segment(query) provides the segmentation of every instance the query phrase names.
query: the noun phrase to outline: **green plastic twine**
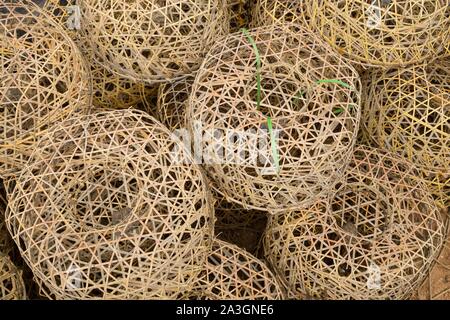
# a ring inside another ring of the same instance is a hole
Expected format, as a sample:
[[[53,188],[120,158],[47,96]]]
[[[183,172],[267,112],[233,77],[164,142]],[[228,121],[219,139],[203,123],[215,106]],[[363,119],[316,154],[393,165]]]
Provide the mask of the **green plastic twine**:
[[[348,84],[340,80],[336,79],[322,79],[317,81],[317,84],[328,83],[332,83],[341,85],[346,88],[351,89],[353,88]]]
[[[258,111],[260,109],[261,101],[261,59],[260,54],[255,41],[246,28],[242,28],[241,30],[248,40],[252,46],[255,53],[256,59],[256,65],[257,71],[256,75],[257,81],[257,96],[256,107]],[[267,122],[271,143],[272,156],[275,163],[276,169],[278,174],[280,172],[279,157],[276,141],[273,131],[273,126],[271,117],[267,115]]]
[[[256,100],[257,105],[257,109],[259,109],[261,104],[261,61],[260,54],[255,41],[246,28],[241,29],[244,34],[253,47],[256,57],[257,77],[257,102]]]
[[[340,80],[336,79],[322,79],[317,81],[317,84],[327,83],[331,83],[338,84],[344,87],[352,90],[352,87],[348,84]],[[339,108],[334,110],[333,109],[333,113],[337,115],[343,112],[344,110],[343,108]],[[351,104],[350,106],[350,110],[352,108]]]

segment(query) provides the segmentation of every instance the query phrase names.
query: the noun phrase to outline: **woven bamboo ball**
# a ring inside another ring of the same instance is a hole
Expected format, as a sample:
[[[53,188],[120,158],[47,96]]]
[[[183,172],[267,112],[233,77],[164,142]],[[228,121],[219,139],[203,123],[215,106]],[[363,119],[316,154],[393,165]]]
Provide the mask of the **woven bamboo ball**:
[[[415,66],[403,69],[369,73],[365,80],[365,93],[362,131],[368,141],[391,151],[397,153],[415,163],[429,183],[428,185],[432,192],[444,207],[450,205],[450,59],[446,59],[427,66]]]
[[[355,62],[362,65],[390,67],[419,63],[434,57],[444,49],[442,45],[449,41],[450,18],[448,12],[449,0],[351,0],[347,1],[333,0],[319,0],[317,1],[304,1],[310,21],[311,28],[321,35],[326,41],[338,51]]]
[[[225,0],[188,0],[172,2],[149,0],[135,1],[86,0],[80,3],[83,16],[82,28],[89,34],[89,41],[96,54],[103,61],[98,61],[108,69],[116,72],[129,79],[143,81],[151,83],[177,79],[194,71],[199,67],[205,54],[214,41],[220,36],[228,33],[229,27],[229,18]]]
[[[26,296],[25,285],[24,285],[21,272],[15,266],[7,255],[0,253],[0,300],[25,300]]]
[[[284,215],[270,216],[264,242],[264,247],[267,258],[278,272],[284,275],[292,290],[296,292],[327,299],[405,299],[415,292],[428,274],[434,260],[438,256],[443,244],[445,229],[437,208],[423,183],[419,183],[415,178],[416,172],[413,164],[384,151],[363,147],[356,149],[346,175],[346,180],[331,200],[320,200],[308,208],[288,212]]]
[[[251,13],[252,17],[251,26],[258,27],[274,24],[292,23],[303,24],[306,28],[309,24],[308,23],[309,20],[306,14],[305,5],[305,1],[291,0],[256,0]]]
[[[9,209],[6,219],[10,231],[23,256],[35,275],[57,299],[133,299],[170,298],[190,289],[207,257],[212,233],[212,212],[208,192],[202,174],[195,165],[174,163],[171,153],[179,143],[164,126],[142,111],[130,110],[105,111],[87,116],[74,117],[53,127],[40,141],[28,164],[24,168],[9,199]]]
[[[327,193],[341,176],[351,154],[360,119],[360,82],[358,74],[327,46],[309,32],[297,25],[275,25],[268,27],[250,30],[247,35],[243,32],[232,34],[212,48],[196,77],[189,103],[187,118],[194,139],[198,140],[201,132],[203,147],[202,154],[194,150],[196,158],[203,166],[222,194],[245,207],[272,212],[306,204]],[[257,103],[258,95],[257,56],[252,41],[257,47],[261,62],[260,79],[260,107]],[[272,135],[269,131],[268,116],[272,123]],[[236,135],[241,136],[237,142],[233,140]],[[217,151],[216,146],[222,149]]]
[[[100,108],[125,109],[131,107],[136,107],[139,103],[149,104],[148,97],[156,94],[157,89],[144,83],[129,80],[109,71],[102,66],[102,63],[97,62],[98,57],[95,56],[88,42],[89,34],[84,33],[79,30],[70,30],[68,24],[70,17],[68,7],[76,5],[76,0],[71,0],[63,2],[56,0],[48,0],[43,5],[43,11],[47,12],[69,35],[75,42],[80,49],[91,71],[93,91],[93,106]]]
[[[5,0],[0,11],[0,119],[1,123],[0,134],[0,177],[6,178],[12,175],[25,164],[29,155],[34,148],[34,144],[42,131],[52,124],[74,113],[85,109],[90,104],[91,96],[91,90],[88,71],[84,63],[80,52],[70,38],[47,16],[42,13],[37,14],[39,8],[32,5],[26,6],[19,1]]]
[[[252,255],[236,246],[217,239],[213,241],[211,252],[208,257],[208,260],[194,290],[187,296],[182,298],[214,300],[266,300],[283,299],[284,295],[283,290],[275,275],[269,269],[264,263]]]

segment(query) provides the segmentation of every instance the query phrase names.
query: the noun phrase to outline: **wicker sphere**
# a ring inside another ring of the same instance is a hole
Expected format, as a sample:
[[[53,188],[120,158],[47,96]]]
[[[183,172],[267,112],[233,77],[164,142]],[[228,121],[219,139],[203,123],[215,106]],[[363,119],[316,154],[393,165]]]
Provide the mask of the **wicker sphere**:
[[[24,258],[42,284],[58,299],[133,299],[170,298],[190,289],[207,257],[213,230],[210,196],[201,172],[195,165],[178,163],[172,160],[172,152],[179,143],[164,126],[143,112],[130,110],[103,111],[87,116],[74,117],[53,127],[42,139],[18,178],[13,192],[9,196],[9,209],[6,220],[10,231]]]
[[[229,29],[229,20],[225,0],[193,0],[173,1],[151,0],[130,1],[108,0],[85,0],[80,3],[83,17],[82,28],[89,35],[88,39],[96,55],[101,59],[100,63],[105,66],[108,70],[113,71],[129,79],[143,81],[151,83],[177,79],[194,71],[199,67],[204,56],[211,45],[219,36],[227,34]]]
[[[252,8],[251,19],[252,17],[251,26],[258,27],[274,24],[292,23],[303,24],[306,28],[309,24],[309,20],[306,14],[305,5],[305,1],[291,0],[253,0],[256,1]]]
[[[373,66],[392,67],[418,63],[434,57],[444,49],[443,44],[449,41],[450,18],[449,13],[450,0],[375,0],[371,1],[363,0],[351,0],[347,1],[333,0],[318,0],[316,1],[304,1],[307,13],[310,18],[310,26],[338,51],[356,63],[366,66]]]
[[[268,27],[250,30],[247,35],[243,32],[230,35],[223,41],[218,42],[210,51],[196,77],[189,103],[187,118],[194,142],[198,140],[201,132],[203,149],[201,154],[194,150],[197,161],[201,162],[221,193],[247,209],[252,208],[271,212],[304,205],[327,193],[342,175],[352,151],[360,117],[360,81],[357,72],[311,33],[296,25],[275,25]],[[256,53],[249,37],[254,41],[259,53],[261,65],[260,76],[260,105],[258,109]],[[272,122],[272,135],[268,123],[268,116]],[[237,142],[233,141],[235,135],[240,136]],[[278,165],[274,154],[278,154]]]
[[[25,285],[24,285],[21,272],[15,266],[7,255],[0,253],[0,300],[25,300],[26,296]]]
[[[420,65],[402,69],[379,72],[372,72],[367,75],[365,81],[362,129],[366,141],[399,154],[415,163],[428,182],[428,186],[443,207],[450,205],[450,59],[446,59],[427,66]]]
[[[96,61],[97,57],[95,55],[87,40],[90,36],[78,30],[72,30],[68,28],[68,24],[70,17],[66,7],[76,5],[76,0],[72,0],[61,2],[58,0],[48,0],[43,5],[42,9],[52,17],[69,35],[75,42],[81,51],[87,64],[90,68],[91,72],[93,92],[93,105],[98,108],[127,109],[125,108],[135,107],[141,103],[145,105],[150,103],[149,97],[156,94],[157,89],[144,83],[130,80],[109,71]]]
[[[186,116],[188,104],[188,100],[190,96],[195,78],[195,74],[179,80],[167,83],[161,84],[158,91],[157,110],[158,119],[171,130],[178,130],[187,128]]]
[[[283,289],[276,277],[264,263],[252,255],[236,246],[220,240],[216,239],[213,242],[211,251],[208,257],[208,260],[194,290],[182,298],[214,300],[266,300],[283,299],[284,295]]]
[[[270,217],[264,241],[265,254],[275,269],[286,276],[286,280],[294,292],[327,299],[405,299],[415,292],[428,274],[433,262],[438,256],[443,244],[445,229],[437,208],[423,183],[418,183],[415,178],[416,172],[413,164],[384,151],[358,146],[346,173],[346,180],[331,200],[320,200],[310,207],[289,212],[285,214]]]
[[[0,12],[0,119],[1,123],[0,136],[0,177],[8,178],[24,165],[33,149],[37,138],[48,126],[74,113],[84,109],[91,103],[89,73],[77,48],[71,39],[47,16],[35,13],[40,9],[32,5],[26,6],[19,1],[5,0]]]

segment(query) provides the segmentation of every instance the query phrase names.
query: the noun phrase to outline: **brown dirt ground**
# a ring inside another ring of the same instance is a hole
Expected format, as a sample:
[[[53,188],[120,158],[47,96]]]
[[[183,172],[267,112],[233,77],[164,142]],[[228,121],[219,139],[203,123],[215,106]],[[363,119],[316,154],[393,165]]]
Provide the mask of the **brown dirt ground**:
[[[446,242],[436,263],[429,276],[421,286],[416,294],[412,299],[425,300],[450,300],[450,234],[448,234]],[[447,209],[447,216],[450,210]]]

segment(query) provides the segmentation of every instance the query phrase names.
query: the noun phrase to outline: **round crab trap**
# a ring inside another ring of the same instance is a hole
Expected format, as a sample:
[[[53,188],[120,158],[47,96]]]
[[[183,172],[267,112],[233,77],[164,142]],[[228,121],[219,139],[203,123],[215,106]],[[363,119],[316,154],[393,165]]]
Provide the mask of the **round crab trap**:
[[[331,0],[320,0],[316,1],[305,1],[307,14],[310,18],[310,26],[338,51],[356,63],[366,66],[373,66],[392,67],[418,63],[434,57],[444,49],[443,44],[449,42],[450,17],[448,13],[449,1],[445,0],[355,0],[348,1]]]
[[[427,66],[415,66],[403,69],[368,73],[365,82],[362,128],[363,140],[399,154],[415,163],[428,183],[429,189],[444,208],[450,204],[450,65],[450,59],[446,59]]]
[[[434,261],[439,254],[443,245],[445,230],[440,214],[424,184],[415,179],[416,172],[413,164],[384,151],[359,146],[355,151],[347,172],[345,181],[331,200],[319,200],[308,208],[301,209],[270,217],[264,241],[265,256],[279,273],[284,275],[292,291],[310,296],[328,299],[405,299],[415,292],[428,274]]]
[[[83,61],[81,54],[72,40],[47,16],[40,12],[38,7],[31,4],[26,5],[20,1],[4,0],[0,12],[0,119],[1,123],[0,134],[0,177],[9,178],[26,163],[37,139],[48,126],[90,106],[91,92],[89,73]]]
[[[163,84],[161,84],[158,91],[157,112],[156,112],[160,121],[170,129],[173,130],[186,129],[187,125],[186,116],[188,104],[188,100],[190,96],[195,78],[195,75],[191,75],[179,80]]]
[[[251,25],[255,27],[260,27],[275,24],[294,23],[301,24],[308,26],[308,22],[309,20],[306,14],[305,5],[305,1],[291,0],[256,0],[252,10],[252,18]]]
[[[88,35],[77,29],[75,17],[82,18],[74,15],[81,13],[75,10],[81,10],[76,5],[76,0],[65,1],[64,3],[58,0],[47,0],[43,5],[43,10],[53,17],[53,18],[69,35],[73,39],[80,49],[86,61],[90,68],[92,80],[92,84],[93,106],[100,108],[123,109],[135,107],[141,103],[145,105],[149,103],[148,97],[156,95],[157,89],[144,83],[129,80],[109,71],[103,67],[101,62],[97,62],[94,54],[87,40]],[[79,19],[80,26],[81,28],[81,22]]]
[[[16,182],[14,191],[9,196],[9,209],[6,219],[12,237],[30,268],[49,293],[59,299],[132,299],[171,298],[192,287],[207,257],[213,231],[210,195],[201,173],[195,165],[177,163],[171,156],[178,142],[163,125],[141,111],[130,110],[103,111],[87,116],[74,117],[55,126],[42,139]]]
[[[0,300],[25,300],[27,296],[26,295],[25,286],[23,281],[21,272],[15,266],[7,255],[0,253]]]
[[[263,262],[259,260],[247,252],[235,246],[223,241],[215,239],[213,242],[211,251],[204,269],[199,278],[195,289],[181,299],[229,300],[268,300],[283,299],[284,295],[283,290],[276,277]]]
[[[206,171],[223,195],[246,208],[273,212],[304,205],[327,193],[341,177],[351,155],[360,118],[360,81],[357,72],[327,46],[302,27],[292,25],[276,25],[233,34],[213,46],[196,77],[190,98],[187,117],[194,145],[193,152],[196,161],[203,164]]]
[[[227,34],[229,29],[229,18],[225,0],[214,0],[152,1],[148,0],[140,1],[116,1],[112,3],[108,0],[86,0],[80,3],[82,18],[82,29],[89,34],[89,42],[95,53],[102,60],[98,62],[105,66],[108,70],[113,71],[129,79],[151,83],[178,79],[198,69],[205,55],[209,48],[219,36]]]

